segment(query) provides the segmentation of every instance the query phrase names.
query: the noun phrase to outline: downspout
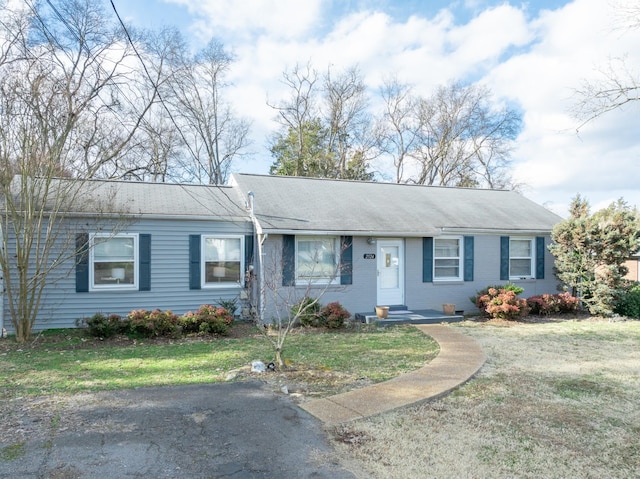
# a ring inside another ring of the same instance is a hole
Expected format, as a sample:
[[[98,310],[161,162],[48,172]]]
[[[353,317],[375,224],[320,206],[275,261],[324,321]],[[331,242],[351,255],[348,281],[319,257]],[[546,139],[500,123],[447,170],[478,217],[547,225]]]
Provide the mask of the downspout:
[[[251,190],[248,194],[248,206],[255,233],[255,241],[257,252],[257,254],[254,260],[257,264],[257,268],[254,268],[254,273],[257,278],[257,291],[251,293],[252,298],[255,297],[257,302],[255,313],[259,322],[262,322],[264,314],[265,303],[264,292],[264,276],[263,272],[264,258],[263,244],[267,236],[263,232],[261,226],[254,213],[254,194]]]

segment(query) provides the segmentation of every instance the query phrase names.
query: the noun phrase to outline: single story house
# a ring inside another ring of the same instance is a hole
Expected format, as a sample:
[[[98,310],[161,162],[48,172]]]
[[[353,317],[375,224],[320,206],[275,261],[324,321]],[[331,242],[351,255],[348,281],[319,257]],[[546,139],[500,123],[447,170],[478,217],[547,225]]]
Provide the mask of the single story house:
[[[244,284],[244,270],[249,261],[253,239],[253,225],[236,188],[224,187],[119,181],[90,180],[79,183],[80,192],[64,214],[64,221],[57,224],[56,254],[51,256],[61,259],[60,265],[48,275],[34,330],[75,327],[77,320],[99,313],[125,315],[135,309],[169,309],[179,314],[197,309],[200,305],[238,298]],[[4,327],[11,332],[9,305],[5,293],[2,306]],[[15,241],[9,237],[9,249],[15,248]]]
[[[351,313],[373,312],[375,305],[404,305],[412,309],[441,309],[443,303],[455,303],[458,310],[475,310],[469,298],[488,285],[512,282],[524,287],[524,296],[556,292],[557,281],[553,274],[553,258],[547,249],[552,228],[562,218],[515,192],[246,174],[233,174],[227,186],[216,186],[93,180],[80,183],[82,199],[56,228],[66,230],[57,247],[70,252],[49,275],[35,329],[73,327],[77,320],[99,313],[125,315],[133,309],[169,309],[179,314],[222,300],[237,300],[243,315],[256,314],[268,323],[278,311],[304,296],[322,295],[321,303],[340,301]],[[0,323],[11,331],[8,304],[3,296]],[[9,238],[9,250],[16,242]]]
[[[322,294],[322,304],[338,300],[352,313],[373,312],[376,305],[403,305],[410,309],[442,309],[442,303],[454,303],[457,310],[470,311],[476,310],[469,298],[486,286],[511,282],[524,288],[524,296],[556,292],[558,283],[553,273],[554,259],[548,250],[551,229],[562,218],[513,191],[420,186],[416,185],[241,174],[233,174],[230,183],[248,202],[255,227],[256,239],[255,269],[259,277],[261,296],[260,310],[266,319],[284,302],[300,296]]]

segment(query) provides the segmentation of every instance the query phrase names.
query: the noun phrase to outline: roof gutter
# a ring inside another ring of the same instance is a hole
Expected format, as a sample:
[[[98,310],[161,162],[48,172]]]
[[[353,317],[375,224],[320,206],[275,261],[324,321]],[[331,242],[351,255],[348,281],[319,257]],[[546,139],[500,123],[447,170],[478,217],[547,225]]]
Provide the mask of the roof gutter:
[[[445,235],[456,234],[483,234],[488,235],[492,234],[513,235],[549,235],[551,230],[541,229],[496,229],[448,227],[441,227],[428,230],[418,231],[389,231],[367,230],[317,230],[262,228],[262,231],[272,234],[289,235],[330,236],[340,235],[361,236],[388,237],[419,238],[432,236],[436,237]]]
[[[471,233],[489,235],[494,235],[498,234],[505,235],[511,235],[515,234],[522,235],[548,235],[551,233],[551,229],[546,229],[530,228],[520,229],[514,228],[510,229],[496,228],[475,228],[453,227],[440,227],[441,234],[469,234]]]

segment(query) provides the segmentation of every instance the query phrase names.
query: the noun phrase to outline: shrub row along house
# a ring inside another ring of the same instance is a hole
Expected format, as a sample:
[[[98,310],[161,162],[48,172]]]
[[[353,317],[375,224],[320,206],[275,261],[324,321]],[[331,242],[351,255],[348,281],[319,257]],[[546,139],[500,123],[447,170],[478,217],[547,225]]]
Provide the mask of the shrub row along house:
[[[553,226],[562,219],[516,192],[241,174],[234,174],[227,186],[186,185],[94,180],[82,182],[74,206],[56,226],[58,250],[70,249],[71,254],[57,256],[59,264],[48,275],[34,329],[73,327],[77,320],[99,312],[124,315],[135,309],[169,309],[179,314],[222,301],[238,301],[240,315],[258,317],[267,322],[296,298],[321,294],[324,302],[340,301],[350,312],[373,311],[375,305],[402,305],[414,309],[441,309],[442,303],[454,303],[466,310],[474,308],[468,298],[489,284],[512,282],[524,287],[526,296],[557,291],[552,258],[547,248]],[[7,301],[3,299],[1,322],[11,331]],[[16,244],[8,238],[9,250]]]

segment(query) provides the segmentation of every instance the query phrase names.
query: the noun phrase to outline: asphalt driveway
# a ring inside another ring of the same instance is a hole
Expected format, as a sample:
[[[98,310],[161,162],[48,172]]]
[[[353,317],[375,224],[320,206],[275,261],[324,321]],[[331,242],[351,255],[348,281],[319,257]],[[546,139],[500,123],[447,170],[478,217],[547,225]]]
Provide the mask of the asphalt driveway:
[[[54,420],[41,426],[40,434],[33,434],[12,456],[0,437],[0,449],[4,446],[5,453],[0,460],[0,478],[98,479],[131,477],[162,478],[355,478],[354,474],[340,467],[333,459],[332,449],[320,422],[298,407],[286,396],[275,393],[259,381],[220,384],[149,388],[79,395],[71,398],[57,412]]]

